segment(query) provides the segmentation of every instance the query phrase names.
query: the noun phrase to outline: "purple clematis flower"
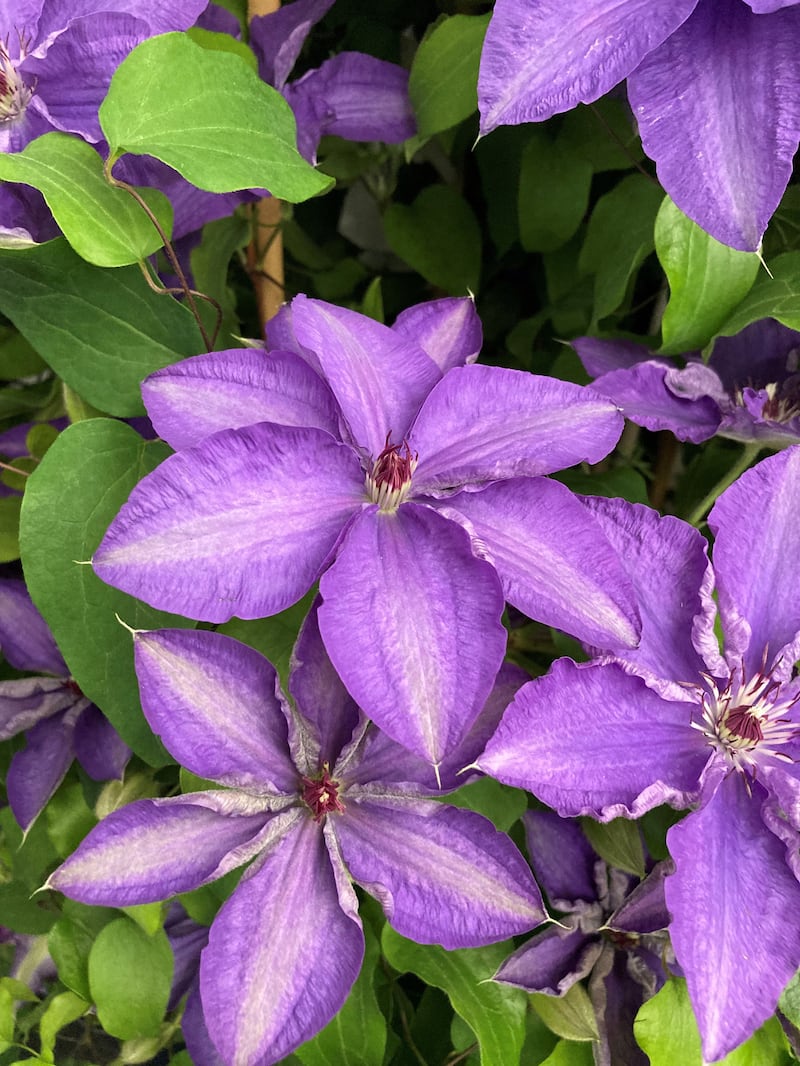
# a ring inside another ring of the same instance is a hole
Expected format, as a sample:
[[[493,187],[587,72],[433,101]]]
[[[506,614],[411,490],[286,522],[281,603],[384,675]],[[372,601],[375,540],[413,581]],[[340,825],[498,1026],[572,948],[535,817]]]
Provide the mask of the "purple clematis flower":
[[[588,976],[588,991],[594,1007],[600,1040],[593,1048],[596,1066],[646,1066],[649,1061],[633,1039],[633,1022],[639,1007],[661,987],[667,976],[661,959],[669,946],[665,930],[669,923],[663,888],[668,863],[657,864],[642,882],[632,874],[609,866],[597,856],[576,822],[567,820],[550,811],[530,810],[523,815],[528,850],[537,879],[545,891],[550,903],[561,915],[558,923],[534,935],[505,961],[493,979],[531,991],[560,997],[576,982]]]
[[[679,208],[717,239],[739,249],[756,250],[789,180],[800,133],[800,79],[797,75],[797,55],[800,50],[800,15],[796,0],[497,0],[483,49],[478,89],[482,133],[501,125],[541,120],[598,98],[625,79],[646,154],[655,161],[660,181]]]
[[[232,350],[186,360],[146,379],[142,392],[156,430],[179,451],[136,487],[94,555],[95,570],[103,580],[167,610],[210,621],[268,616],[294,603],[320,578],[320,626],[329,655],[355,700],[392,738],[436,764],[460,742],[484,704],[503,658],[506,640],[500,621],[504,596],[522,611],[594,643],[635,646],[639,629],[631,585],[597,524],[564,486],[536,476],[606,455],[619,437],[621,418],[614,405],[585,388],[508,369],[465,364],[480,348],[480,328],[471,301],[454,299],[424,304],[405,312],[391,329],[354,312],[299,295],[269,334],[284,351]]]
[[[719,337],[707,366],[696,351],[683,356],[688,364],[681,370],[672,360],[654,355],[647,348],[633,342],[584,337],[572,342],[588,373],[596,377],[592,387],[618,404],[628,419],[651,430],[670,429],[679,439],[699,443],[715,435],[777,448],[800,441],[800,333],[768,318],[753,323],[734,337]]]
[[[800,964],[800,925],[794,918],[800,907],[800,771],[800,680],[792,674],[800,649],[800,601],[797,596],[797,561],[800,557],[800,447],[794,446],[767,459],[745,473],[717,501],[708,522],[715,535],[714,560],[725,655],[720,654],[714,630],[713,578],[703,538],[685,523],[621,501],[587,500],[621,554],[638,590],[643,622],[640,648],[581,665],[561,658],[548,675],[523,687],[477,765],[501,780],[527,787],[563,815],[590,813],[601,819],[636,816],[661,803],[697,809],[668,832],[667,842],[676,867],[665,888],[675,955],[685,973],[707,1060],[718,1060],[752,1034],[775,1010],[779,995]]]
[[[270,1066],[317,1032],[340,1009],[361,966],[364,944],[352,880],[379,898],[394,929],[418,941],[456,947],[485,945],[531,928],[546,919],[540,894],[524,859],[509,840],[481,816],[434,801],[430,767],[396,745],[363,717],[337,678],[320,639],[316,610],[311,611],[297,641],[289,686],[296,710],[285,699],[272,666],[255,650],[215,632],[170,630],[135,633],[135,656],[144,713],[173,755],[193,772],[224,786],[220,789],[134,803],[105,818],[49,880],[48,885],[86,903],[121,905],[153,901],[200,886],[243,864],[252,863],[213,922],[199,970],[202,1007],[210,1037],[224,1063],[240,1066]],[[519,680],[501,686],[487,706],[487,718],[457,755],[473,759]],[[455,763],[442,768],[443,785],[450,790],[460,783]]]
[[[73,679],[43,619],[31,601],[23,581],[15,579],[0,579],[0,648],[8,663],[18,670],[43,672],[46,676],[0,681],[0,741],[27,731],[27,746],[12,757],[6,781],[9,804],[17,821],[25,831],[29,828],[58,787],[75,757],[93,780],[102,781],[121,777],[131,752],[95,705],[85,697]]]

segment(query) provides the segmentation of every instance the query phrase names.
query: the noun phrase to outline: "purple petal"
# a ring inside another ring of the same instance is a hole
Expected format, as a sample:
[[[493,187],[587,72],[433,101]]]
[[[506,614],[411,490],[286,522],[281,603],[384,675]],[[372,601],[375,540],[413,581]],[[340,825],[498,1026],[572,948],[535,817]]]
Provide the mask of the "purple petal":
[[[310,30],[329,10],[335,0],[295,0],[295,2],[284,6],[271,14],[255,16],[249,23],[250,43],[258,59],[260,78],[277,89],[282,89],[297,59]]]
[[[58,787],[72,762],[74,754],[72,740],[75,718],[78,712],[72,711],[42,720],[28,732],[26,747],[13,756],[8,771],[6,784],[9,804],[18,823],[23,830],[27,831]]]
[[[163,900],[211,881],[248,860],[259,847],[258,838],[270,819],[282,818],[264,811],[253,814],[224,813],[207,805],[212,802],[219,806],[235,794],[194,793],[167,799],[139,800],[112,813],[93,829],[73,854],[49,878],[46,885],[84,903],[114,906],[122,906]]]
[[[210,1035],[225,1062],[265,1066],[275,1063],[318,1032],[341,1007],[360,969],[364,950],[363,934],[355,909],[355,897],[345,878],[334,871],[319,825],[304,818],[293,832],[287,835],[254,876],[246,876],[220,911],[211,928],[209,943],[202,956],[200,977],[203,1008]]]
[[[578,105],[596,100],[623,79],[688,17],[698,0],[567,0],[497,0],[482,52],[478,89],[482,134],[499,125],[542,120]]]
[[[289,757],[286,720],[275,669],[260,653],[230,637],[206,630],[173,629],[148,632],[139,630],[134,637],[135,664],[144,714],[153,730],[177,760],[198,776],[258,794],[266,792],[298,793],[299,775]]]
[[[575,983],[588,975],[599,957],[604,945],[598,936],[588,936],[580,929],[568,930],[558,927],[551,927],[539,933],[511,955],[500,967],[495,976],[494,980],[533,992],[557,996],[563,995]]]
[[[556,660],[548,674],[524,686],[509,707],[499,729],[477,762],[479,768],[506,783],[528,789],[563,816],[590,815],[604,821],[620,816],[638,818],[643,812],[666,802],[676,807],[688,806],[698,795],[700,776],[710,753],[704,738],[689,725],[695,705],[663,700],[637,676],[626,673],[617,663],[577,665],[569,659]]]
[[[153,5],[150,0],[80,0],[80,16],[93,16],[106,12],[124,12],[142,19],[149,28],[148,36],[171,31],[188,29],[204,10],[207,0],[172,0],[169,4]],[[76,15],[76,0],[45,0],[39,27],[40,37],[68,26]]]
[[[413,478],[414,493],[423,493],[498,479],[545,474],[585,461],[596,462],[608,454],[619,438],[624,421],[614,405],[588,388],[505,368],[476,365],[453,368],[431,393],[419,413],[410,438],[413,448],[419,452],[419,463]]]
[[[685,375],[696,377],[698,370],[710,378],[709,387],[720,384],[711,368],[689,366],[684,371],[653,360],[640,363],[632,368],[609,372],[593,383],[595,390],[613,401],[631,421],[652,431],[668,429],[680,440],[698,443],[708,439],[715,434],[720,425],[721,415],[718,403],[708,395],[697,398],[687,398],[678,393]]]
[[[397,444],[406,435],[411,422],[422,402],[442,375],[433,361],[420,347],[385,326],[353,311],[299,295],[292,301],[292,325],[299,344],[315,353],[346,418],[355,441],[376,458],[384,448],[389,432]]]
[[[789,375],[797,370],[797,351],[800,344],[800,332],[788,328],[774,319],[766,318],[752,323],[734,336],[717,338],[708,365],[716,371],[726,390],[731,393],[741,390],[748,384],[760,387],[770,383],[782,382]]]
[[[319,611],[319,627],[332,662],[356,702],[390,737],[419,755],[437,764],[463,739],[485,703],[505,653],[506,635],[500,621],[503,603],[499,580],[490,564],[474,557],[467,532],[428,508],[406,503],[394,515],[368,509],[352,525],[334,565],[324,574],[319,587],[324,601]]]
[[[46,623],[34,605],[23,581],[11,578],[0,580],[0,649],[8,662],[18,670],[29,671],[43,671],[63,678],[69,673]]]
[[[313,776],[324,762],[334,767],[340,752],[352,735],[359,719],[358,708],[343,685],[330,660],[320,634],[317,613],[320,602],[318,598],[302,625],[292,656],[292,663],[288,687],[297,709],[306,721],[313,725],[313,751],[309,752],[295,742],[298,749],[298,765],[306,775]],[[300,758],[305,762],[301,767]]]
[[[168,459],[137,486],[108,531],[94,557],[95,570],[102,579],[159,608],[219,623],[232,617],[257,618],[283,610],[299,599],[317,578],[319,570],[350,517],[358,510],[364,499],[364,477],[353,451],[321,431],[263,423],[241,429],[223,431]]]
[[[785,864],[783,844],[764,827],[759,811],[766,794],[756,781],[750,787],[739,774],[730,773],[708,804],[668,832],[668,843],[677,871],[666,882],[666,901],[672,915],[671,934],[676,956],[686,975],[690,997],[701,1033],[705,1060],[719,1059],[745,1040],[774,1012],[781,992],[800,965],[800,926],[793,918],[800,907],[800,886]]]
[[[700,649],[718,645],[713,630],[715,611],[711,595],[713,586],[705,539],[689,525],[671,516],[663,517],[648,507],[615,499],[585,498],[584,505],[596,518],[633,583],[641,619],[641,640],[638,647],[618,655],[638,667],[644,667],[660,678],[695,683],[703,670],[720,668],[719,656],[707,664],[698,654],[692,641],[694,635]]]
[[[449,949],[484,945],[530,929],[546,919],[540,893],[524,860],[509,839],[478,814],[429,801],[396,801],[374,797],[346,802],[346,813],[331,822],[345,862],[354,879],[379,899],[393,928],[419,943],[437,943]]]
[[[175,449],[188,448],[218,430],[239,428],[263,421],[292,426],[318,428],[337,436],[338,417],[335,403],[326,385],[299,356],[288,352],[267,352],[260,349],[234,349],[191,357],[151,375],[142,383],[142,396],[157,433]]]
[[[599,524],[588,516],[581,502],[562,484],[542,478],[517,478],[492,485],[480,492],[463,492],[447,499],[448,511],[465,516],[502,580],[505,598],[529,617],[563,630],[592,645],[610,648],[631,648],[638,643],[640,626],[633,587]]]
[[[453,297],[431,301],[413,306],[400,313],[391,328],[395,332],[420,346],[444,373],[456,366],[473,363],[477,358],[482,346],[482,326],[472,298]]]
[[[32,727],[40,721],[66,710],[75,705],[79,698],[74,690],[58,678],[22,678],[14,680],[0,682],[0,740],[6,740]]]
[[[226,1066],[210,1038],[203,1013],[198,980],[194,986],[187,1000],[181,1020],[181,1028],[193,1066]]]
[[[103,135],[98,118],[98,109],[107,93],[113,72],[134,47],[149,35],[147,23],[128,14],[106,10],[92,14],[81,11],[82,17],[73,19],[67,29],[50,45],[44,59],[29,58],[25,65],[26,73],[37,79],[36,93],[56,128],[63,131],[78,133],[91,142],[102,141]]]
[[[762,666],[763,655],[767,655],[768,663],[786,647],[786,664],[795,662],[799,650],[795,645],[800,627],[800,599],[797,594],[800,527],[798,520],[798,501],[800,497],[800,449],[794,447],[766,459],[747,471],[719,497],[709,517],[709,524],[715,535],[714,562],[719,590],[720,610],[726,635],[726,648],[731,655],[742,656],[750,673]]]
[[[627,369],[652,358],[652,353],[647,347],[634,342],[618,339],[604,339],[586,336],[578,338],[570,342],[577,353],[584,367],[589,375],[596,378],[616,370]],[[664,365],[669,365],[663,359]]]
[[[104,781],[123,778],[124,771],[132,753],[111,724],[94,704],[89,704],[81,713],[76,722],[73,740],[76,756],[81,765],[93,780]]]
[[[800,11],[787,10],[765,17],[756,15],[740,0],[700,0],[690,18],[656,51],[647,56],[628,81],[629,97],[637,118],[644,150],[656,163],[659,180],[681,210],[719,240],[741,250],[757,250],[768,221],[783,194],[790,177],[800,129],[800,83],[795,65],[800,44]]]
[[[596,902],[599,896],[595,876],[596,855],[577,822],[565,819],[550,811],[529,809],[523,816],[528,851],[537,880],[544,889],[551,903],[560,910],[570,910],[574,901]]]
[[[408,72],[402,67],[359,52],[342,52],[323,63],[318,69],[310,71],[300,79],[285,87],[284,94],[295,114],[298,130],[298,151],[314,163],[319,142],[324,135],[336,135],[351,141],[382,141],[386,143],[401,143],[416,134],[416,124],[408,93]]]
[[[665,899],[665,880],[674,870],[674,865],[670,859],[657,864],[644,880],[638,884],[608,920],[607,925],[614,930],[627,931],[639,934],[653,933],[667,928],[670,922],[670,916]]]

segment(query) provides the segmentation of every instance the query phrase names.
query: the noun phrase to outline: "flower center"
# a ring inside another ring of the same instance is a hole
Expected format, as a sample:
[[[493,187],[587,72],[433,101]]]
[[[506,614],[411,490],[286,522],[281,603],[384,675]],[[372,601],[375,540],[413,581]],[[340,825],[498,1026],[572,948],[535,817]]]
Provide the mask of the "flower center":
[[[764,387],[768,397],[762,409],[762,417],[767,420],[780,423],[785,423],[800,415],[800,374],[794,374],[783,382],[778,384],[769,384]]]
[[[387,435],[384,448],[374,463],[371,473],[367,475],[366,487],[370,500],[378,505],[382,513],[395,513],[408,494],[413,473],[418,461],[418,454],[411,452],[408,441],[404,439],[401,444],[390,444],[391,430]]]
[[[724,687],[720,688],[715,680],[704,674],[710,691],[704,691],[702,698],[703,720],[693,725],[704,733],[710,745],[725,756],[732,768],[742,772],[754,770],[765,757],[787,762],[793,759],[780,748],[800,734],[799,726],[787,716],[800,698],[800,693],[789,699],[782,694],[783,685],[762,668],[748,679],[743,668],[732,676]]]
[[[338,795],[339,783],[330,777],[329,765],[325,763],[319,776],[315,778],[302,777],[302,799],[312,812],[315,822],[320,822],[326,814],[335,812],[342,813],[345,808]]]
[[[0,40],[0,126],[12,124],[22,116],[34,92],[34,88],[26,86],[10,58],[9,53],[5,45]]]

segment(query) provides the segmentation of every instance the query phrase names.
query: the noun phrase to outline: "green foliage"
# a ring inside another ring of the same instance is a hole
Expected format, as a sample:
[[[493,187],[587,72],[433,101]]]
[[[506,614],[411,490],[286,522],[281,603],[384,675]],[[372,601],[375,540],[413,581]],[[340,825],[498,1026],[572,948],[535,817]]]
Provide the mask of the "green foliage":
[[[601,823],[589,818],[582,818],[581,824],[585,834],[594,849],[609,865],[630,873],[641,879],[645,876],[645,861],[640,829],[636,822],[621,817],[607,823]]]
[[[100,121],[114,159],[124,153],[147,154],[162,160],[199,188],[214,192],[265,187],[282,199],[297,203],[328,189],[331,180],[315,171],[300,155],[295,147],[296,127],[293,112],[280,94],[265,83],[239,54],[202,47],[184,34],[169,33],[143,41],[117,68],[100,111]]]
[[[82,1016],[89,1008],[90,1004],[73,992],[68,990],[53,997],[49,1002],[46,1009],[42,1015],[39,1028],[41,1044],[41,1057],[47,1061],[55,1063],[55,1046],[56,1038],[61,1029]]]
[[[519,180],[519,227],[521,245],[528,251],[551,251],[563,245],[577,230],[582,221],[588,205],[592,168],[578,146],[552,137],[542,127],[534,127],[522,156]]]
[[[669,283],[670,295],[662,320],[663,343],[661,351],[666,354],[677,354],[704,347],[717,333],[732,311],[742,300],[750,289],[760,267],[758,254],[737,251],[717,241],[684,215],[667,196],[659,210],[655,225],[655,241],[656,251]]]
[[[416,117],[419,137],[426,138],[455,125],[472,114],[477,108],[477,89],[478,63],[489,16],[454,15],[439,22],[421,43],[415,55],[410,74],[409,93]]]
[[[382,936],[383,951],[389,963],[400,972],[413,972],[429,984],[446,992],[454,1009],[473,1030],[480,1046],[482,1066],[507,1066],[518,1062],[525,1037],[526,994],[520,990],[494,983],[490,979],[510,952],[511,944],[498,944],[483,948],[448,951],[433,945],[419,945],[402,937],[387,925]]]
[[[162,246],[161,238],[140,205],[125,191],[112,187],[104,177],[102,160],[95,149],[80,138],[53,131],[33,141],[22,152],[0,154],[0,179],[28,184],[40,190],[65,236],[76,252],[89,262],[101,267],[118,267],[132,264],[146,257]],[[172,227],[172,208],[165,195],[157,189],[138,190],[168,236]]]
[[[157,765],[167,760],[162,744],[153,736],[141,712],[134,670],[131,634],[117,619],[136,629],[193,625],[187,620],[155,610],[99,581],[88,562],[106,529],[136,483],[166,457],[168,450],[159,442],[146,442],[129,426],[107,419],[95,419],[74,424],[59,437],[29,480],[22,509],[20,537],[27,584],[33,600],[49,624],[73,676],[85,694],[103,710],[126,741],[142,758]]]
[[[90,907],[65,899],[62,914],[49,931],[47,942],[49,951],[58,969],[60,981],[84,1000],[91,1000],[91,992],[89,984],[88,963],[90,951],[99,932],[111,921],[119,917],[118,912],[109,908]]]
[[[800,252],[790,251],[777,257],[768,264],[770,273],[762,272],[748,292],[717,330],[719,334],[727,336],[736,334],[753,322],[766,317],[774,318],[793,329],[800,329]]]
[[[67,383],[92,404],[113,415],[128,417],[144,413],[139,387],[143,376],[201,350],[201,338],[191,314],[172,298],[149,291],[137,267],[121,268],[112,272],[88,264],[75,253],[63,238],[22,251],[0,250],[0,311],[11,319],[29,343]]]
[[[597,1040],[599,1036],[593,1005],[583,984],[577,983],[572,985],[564,995],[559,997],[537,994],[530,996],[533,1008],[548,1027],[559,1036],[569,1041],[588,1042]]]
[[[268,618],[253,621],[234,618],[218,627],[217,631],[240,641],[254,648],[267,658],[277,670],[285,691],[287,687],[291,654],[301,626],[315,598],[316,589],[312,589],[297,603],[279,613]]]
[[[504,785],[488,777],[482,777],[450,794],[442,797],[442,801],[453,806],[469,809],[481,814],[492,822],[499,831],[506,832],[520,819],[528,805],[526,793],[519,789]]]

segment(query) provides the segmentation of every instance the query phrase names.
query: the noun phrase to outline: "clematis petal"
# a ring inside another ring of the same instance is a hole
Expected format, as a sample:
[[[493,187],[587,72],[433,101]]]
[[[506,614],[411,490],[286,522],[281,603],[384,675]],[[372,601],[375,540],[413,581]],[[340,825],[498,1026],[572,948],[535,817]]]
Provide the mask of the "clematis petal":
[[[485,945],[531,929],[546,919],[539,891],[526,863],[510,840],[481,815],[434,802],[372,798],[347,802],[345,814],[332,819],[332,826],[351,876],[380,901],[392,926],[400,933],[420,943],[437,943],[447,948]]]
[[[562,818],[550,810],[528,810],[523,816],[527,848],[534,872],[550,901],[559,910],[571,910],[575,901],[598,902],[598,890],[595,877],[597,856],[577,822]]]
[[[44,0],[0,0],[0,24],[8,27],[17,26],[33,38],[35,34],[38,21],[44,4]]]
[[[420,346],[444,373],[456,366],[473,363],[478,357],[482,344],[482,326],[472,298],[453,297],[430,301],[413,306],[400,313],[391,328],[395,332]]]
[[[644,880],[639,883],[608,919],[607,926],[613,930],[626,931],[641,934],[651,933],[666,929],[670,922],[670,916],[665,899],[665,879],[674,872],[674,864],[670,858],[656,864]]]
[[[292,326],[299,345],[314,352],[347,420],[355,442],[376,458],[384,448],[389,432],[397,444],[402,440],[423,400],[441,377],[441,373],[434,362],[421,348],[385,326],[351,310],[298,295],[292,302]]]
[[[40,106],[46,109],[47,116],[58,130],[81,134],[87,141],[98,142],[104,137],[98,119],[98,109],[107,92],[114,70],[138,43],[151,34],[147,22],[126,13],[107,10],[90,15],[80,11],[83,17],[73,18],[68,26],[50,45],[44,58],[30,57],[25,62],[25,73],[36,80],[36,91]]]
[[[325,383],[298,355],[290,352],[269,352],[259,349],[232,349],[192,357],[151,374],[142,384],[142,396],[156,432],[175,449],[188,448],[218,430],[239,428],[263,421],[292,426],[318,428],[337,436],[338,417],[335,402]]]
[[[726,635],[726,648],[731,656],[742,656],[750,673],[760,668],[766,652],[768,663],[784,649],[787,669],[799,654],[800,602],[797,593],[800,540],[797,505],[800,494],[800,448],[790,448],[767,458],[746,472],[719,497],[709,517],[709,524],[715,535],[714,563],[719,591],[720,610]]]
[[[102,781],[122,778],[132,752],[119,736],[115,729],[94,704],[89,703],[81,712],[76,722],[73,739],[76,757],[83,768],[93,780]]]
[[[688,17],[698,0],[525,0],[497,0],[483,46],[478,86],[482,134],[500,125],[542,120],[583,103],[593,102],[625,78],[649,52],[656,48]]]
[[[800,907],[800,886],[786,865],[783,844],[764,827],[759,812],[767,793],[757,781],[748,786],[741,776],[731,772],[705,806],[668,831],[668,846],[677,870],[666,882],[666,901],[673,918],[670,929],[675,954],[686,975],[690,997],[701,1033],[704,1059],[720,1059],[747,1038],[774,1012],[781,992],[800,965],[800,925],[792,919]]]
[[[632,585],[600,525],[588,514],[580,501],[562,484],[543,478],[517,478],[488,486],[481,492],[463,492],[446,500],[446,513],[465,517],[499,574],[506,599],[529,617],[564,630],[591,645],[614,649],[634,647],[639,641],[640,623]]]
[[[563,816],[591,815],[605,822],[619,816],[635,817],[664,802],[679,808],[690,805],[698,796],[699,779],[710,753],[703,738],[690,725],[694,704],[663,700],[638,676],[627,673],[618,663],[577,665],[567,658],[556,660],[549,673],[523,687],[508,708],[495,736],[477,761],[478,768],[506,783],[528,789]]]
[[[613,371],[627,369],[652,358],[652,353],[646,346],[630,341],[618,339],[608,339],[587,336],[574,339],[570,343],[577,353],[587,373],[595,379]],[[658,360],[667,366],[667,360]]]
[[[23,581],[11,578],[0,580],[0,650],[7,661],[19,671],[41,671],[63,677],[69,673],[46,623],[34,605]]]
[[[121,906],[164,900],[178,893],[188,891],[217,878],[247,861],[260,848],[259,837],[272,820],[289,818],[297,812],[276,815],[266,811],[237,815],[222,813],[203,802],[206,796],[213,797],[213,793],[194,793],[167,799],[138,800],[112,813],[93,829],[77,849],[49,878],[46,885],[84,903]]]
[[[319,627],[332,662],[357,704],[395,741],[437,764],[464,738],[487,699],[505,652],[506,634],[500,622],[503,604],[499,580],[490,564],[474,557],[467,532],[428,508],[406,503],[394,514],[385,514],[372,507],[359,516],[350,528],[334,565],[322,576]]]
[[[318,597],[302,625],[293,652],[288,689],[305,723],[312,724],[312,736],[306,737],[301,722],[299,728],[290,724],[290,734],[297,764],[304,774],[313,776],[324,762],[334,766],[341,750],[350,739],[359,720],[359,710],[342,683],[331,662],[320,634],[317,614],[320,602]]]
[[[300,778],[288,754],[287,725],[275,669],[260,653],[230,637],[207,630],[170,629],[157,631],[137,631],[134,636],[135,663],[144,714],[152,728],[175,758],[198,776],[254,793],[273,792],[296,794]]]
[[[647,360],[631,368],[608,372],[592,384],[594,389],[614,402],[630,420],[652,431],[668,429],[680,440],[698,443],[708,439],[716,433],[721,421],[720,406],[709,394],[689,397],[680,394],[682,379],[689,375],[696,377],[699,372],[709,378],[709,389],[719,388],[719,381],[714,371],[704,366],[698,367],[691,365],[682,371],[656,360]]]
[[[169,458],[137,486],[111,526],[92,560],[100,578],[159,608],[209,621],[225,621],[231,617],[256,618],[279,612],[293,603],[310,587],[347,521],[360,507],[364,498],[363,475],[353,451],[319,430],[263,424],[221,432]]]
[[[181,1028],[193,1066],[226,1066],[210,1038],[203,1013],[198,979],[188,997],[181,1020]]]
[[[768,384],[780,382],[797,369],[797,351],[800,344],[800,332],[790,329],[774,319],[768,318],[757,320],[733,336],[716,338],[709,365],[716,372],[727,391],[733,393],[750,383],[758,387]]]
[[[6,784],[9,804],[16,820],[23,830],[27,831],[57,789],[72,762],[74,755],[72,739],[76,714],[74,710],[40,721],[27,735],[26,747],[14,755],[8,770]]]
[[[511,955],[499,968],[493,979],[532,992],[556,996],[564,995],[571,986],[589,974],[603,950],[603,944],[599,936],[588,936],[580,929],[569,930],[556,926],[547,929],[537,934]]]
[[[409,438],[420,459],[412,481],[415,494],[444,490],[484,481],[550,473],[583,461],[595,462],[606,456],[618,440],[624,423],[615,405],[588,388],[505,368],[476,365],[451,369],[423,404]]]
[[[756,250],[788,183],[800,132],[800,84],[795,70],[800,41],[800,11],[787,9],[767,17],[754,14],[741,0],[700,0],[690,18],[659,48],[646,57],[628,81],[629,98],[637,118],[644,150],[656,163],[659,180],[680,209],[720,241],[742,250]]]
[[[256,16],[249,22],[250,43],[258,59],[259,73],[262,79],[277,89],[282,89],[298,57],[310,30],[329,10],[335,0],[295,0],[292,4],[286,5],[269,14]]]
[[[208,1030],[224,1061],[242,1066],[271,1066],[319,1031],[341,1007],[360,969],[364,951],[363,933],[350,899],[343,902],[320,827],[309,818],[301,821],[253,876],[246,876],[217,915],[201,960],[200,979],[202,1002]]]
[[[75,692],[65,684],[62,678],[23,678],[0,682],[0,740],[6,740],[32,727],[42,720],[66,710],[75,705],[77,701]]]
[[[633,583],[641,619],[641,640],[638,647],[617,653],[619,658],[652,672],[656,677],[681,682],[697,682],[699,674],[707,669],[724,669],[717,650],[716,658],[706,664],[695,649],[711,652],[718,644],[714,631],[715,607],[712,599],[713,579],[707,555],[707,542],[693,527],[671,516],[663,517],[650,508],[619,499],[584,498],[583,505],[597,520]]]
[[[105,12],[122,12],[144,20],[148,27],[147,36],[177,30],[184,30],[192,26],[207,5],[207,0],[171,0],[170,4],[154,5],[148,0],[80,0],[80,13],[82,17],[97,16]],[[39,27],[40,37],[64,29],[76,18],[75,0],[45,0]]]

